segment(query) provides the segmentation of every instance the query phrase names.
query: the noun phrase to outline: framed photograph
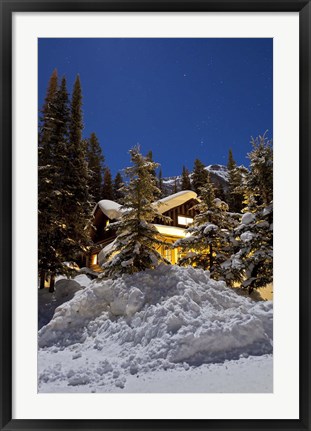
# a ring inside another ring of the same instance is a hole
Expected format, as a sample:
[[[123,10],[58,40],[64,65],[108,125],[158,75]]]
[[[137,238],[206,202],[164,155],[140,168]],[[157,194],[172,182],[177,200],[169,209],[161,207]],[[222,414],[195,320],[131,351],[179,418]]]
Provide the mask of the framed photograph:
[[[1,299],[1,429],[145,429],[310,429],[310,276],[309,263],[310,177],[310,1],[278,1],[128,2],[14,2],[1,0],[2,56],[1,81]]]

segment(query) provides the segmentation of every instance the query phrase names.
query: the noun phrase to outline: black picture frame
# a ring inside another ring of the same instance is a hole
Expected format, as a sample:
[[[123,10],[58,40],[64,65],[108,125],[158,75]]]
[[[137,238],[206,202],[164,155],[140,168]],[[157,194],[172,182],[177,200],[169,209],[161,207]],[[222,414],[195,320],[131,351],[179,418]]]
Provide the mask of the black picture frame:
[[[0,430],[92,430],[101,429],[106,431],[111,430],[212,430],[307,430],[311,430],[310,411],[310,366],[311,362],[310,349],[310,214],[310,153],[311,87],[310,83],[311,75],[311,32],[311,1],[293,0],[157,0],[91,0],[60,1],[22,0],[18,1],[0,0],[1,14],[1,121],[0,126],[1,134],[0,157],[1,168],[0,193],[0,215],[1,219],[0,238],[0,305],[1,309],[0,334]],[[225,12],[299,12],[300,40],[299,44],[300,64],[300,118],[299,167],[300,186],[299,190],[300,204],[299,250],[300,254],[300,288],[299,292],[300,308],[299,312],[300,334],[300,376],[299,380],[300,390],[300,414],[298,420],[138,420],[12,420],[12,260],[12,82],[12,13],[17,12],[86,12],[89,11],[105,11],[124,12],[131,11],[154,12],[198,12],[202,11]]]

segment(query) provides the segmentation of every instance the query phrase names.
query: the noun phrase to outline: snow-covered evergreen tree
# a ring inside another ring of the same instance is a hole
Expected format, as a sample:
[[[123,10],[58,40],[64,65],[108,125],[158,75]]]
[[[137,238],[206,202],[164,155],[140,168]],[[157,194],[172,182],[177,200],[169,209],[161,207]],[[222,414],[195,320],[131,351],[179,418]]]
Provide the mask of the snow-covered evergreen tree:
[[[250,174],[247,180],[246,188],[251,192],[256,199],[258,205],[268,206],[273,199],[273,156],[272,141],[268,140],[265,132],[265,135],[250,139],[253,148],[251,152],[247,155],[250,160]]]
[[[234,236],[238,244],[237,250],[226,264],[228,269],[233,268],[240,271],[242,279],[242,287],[248,288],[250,292],[255,288],[262,287],[273,280],[273,168],[273,156],[272,143],[264,135],[252,140],[253,150],[247,155],[250,159],[250,171],[245,177],[245,196],[243,214],[240,225],[234,231]]]
[[[154,161],[153,158],[153,154],[152,150],[149,150],[146,155],[146,159],[152,162]],[[158,180],[156,172],[156,169],[153,169],[151,173],[152,173],[152,174],[156,180],[156,183],[159,189],[159,187]],[[160,196],[159,194],[158,197]]]
[[[65,77],[63,77],[59,89],[57,85],[57,75],[54,70],[50,81],[44,106],[42,110],[43,116],[39,136],[38,159],[38,261],[40,276],[40,287],[44,287],[44,280],[47,275],[50,279],[50,291],[54,291],[54,284],[55,274],[63,271],[63,261],[66,260],[66,252],[63,241],[66,237],[63,227],[66,226],[66,213],[63,212],[63,190],[64,172],[66,171],[68,140],[69,110],[69,103]]]
[[[198,159],[196,159],[194,163],[194,167],[192,175],[192,189],[198,194],[196,195],[200,195],[201,189],[201,188],[205,186],[207,179],[207,171],[205,168],[204,164]]]
[[[57,94],[58,88],[58,76],[57,69],[54,69],[49,81],[46,95],[44,103],[40,113],[39,138],[38,146],[39,152],[39,157],[45,157],[46,160],[50,151],[49,144],[54,129],[55,123],[54,115],[55,113],[55,99]]]
[[[47,92],[44,104],[42,108],[41,113],[38,141],[38,269],[40,276],[40,288],[44,288],[45,277],[49,275],[49,271],[54,271],[54,266],[57,262],[56,254],[54,249],[50,245],[53,232],[53,201],[52,194],[54,189],[53,180],[55,176],[54,167],[52,166],[50,157],[52,153],[53,145],[51,141],[55,127],[54,117],[56,108],[56,100],[58,85],[58,81],[57,70],[54,70],[48,84]]]
[[[223,186],[221,183],[218,183],[216,187],[215,185],[215,197],[220,199],[221,200],[225,202],[227,202],[227,195]]]
[[[189,171],[185,166],[183,166],[181,178],[181,190],[191,190],[191,183]]]
[[[163,184],[162,169],[160,169],[158,174],[157,183],[158,187],[160,191],[160,195],[159,196],[160,198],[164,197],[164,189]]]
[[[113,192],[114,198],[117,202],[121,204],[123,201],[124,193],[123,195],[123,190],[124,184],[123,179],[120,173],[118,172],[115,177],[113,184]]]
[[[63,213],[66,214],[66,222],[63,228],[66,234],[66,237],[63,246],[66,250],[66,256],[67,260],[73,260],[78,259],[86,250],[89,240],[87,227],[90,222],[90,217],[92,206],[91,197],[89,188],[90,178],[90,174],[86,157],[87,149],[85,142],[82,138],[83,123],[82,110],[82,92],[79,74],[75,81],[72,96],[70,110],[69,133],[69,142],[65,156],[66,168],[63,174],[63,189],[62,194],[64,199],[62,209]]]
[[[241,286],[249,289],[250,293],[255,288],[263,287],[273,281],[273,205],[272,204],[260,209],[254,213],[245,213],[242,217],[241,223],[235,231],[235,235],[239,240],[239,251],[232,257],[232,261],[235,267],[239,267],[240,272],[243,274],[243,280]]]
[[[156,185],[156,180],[153,173],[158,165],[140,153],[139,147],[135,147],[130,150],[131,160],[133,165],[125,170],[126,174],[129,178],[129,182],[124,187],[124,203],[122,207],[122,217],[118,222],[114,223],[112,227],[117,229],[117,236],[110,251],[107,255],[107,262],[103,265],[104,275],[108,277],[116,277],[124,273],[132,273],[141,271],[150,268],[155,268],[159,262],[164,260],[160,254],[156,249],[163,244],[156,229],[151,222],[157,217],[163,217],[157,210],[156,205],[153,204],[155,197],[159,194],[159,190]]]
[[[71,104],[70,105],[65,76],[58,87],[57,82],[57,73],[54,71],[49,83],[46,99],[42,111],[42,118],[39,133],[38,164],[38,231],[39,269],[41,276],[41,287],[43,287],[44,279],[48,274],[50,278],[50,290],[53,291],[54,278],[56,274],[70,272],[65,262],[76,260],[85,252],[89,241],[86,227],[90,220],[91,207],[89,191],[89,171],[86,156],[87,149],[82,137],[83,122],[82,117],[82,94],[79,76],[75,81]]]
[[[112,178],[110,169],[107,167],[105,167],[104,172],[103,184],[102,188],[101,199],[114,200],[114,194]]]
[[[229,151],[227,167],[228,171],[228,183],[227,198],[226,200],[229,206],[230,211],[240,213],[243,207],[243,193],[242,189],[243,175],[241,169],[237,165],[233,157],[231,148]]]
[[[86,154],[86,159],[88,164],[89,172],[89,189],[91,193],[92,197],[93,205],[102,199],[102,190],[101,190],[103,178],[103,169],[104,157],[97,137],[94,132],[90,134],[90,138],[86,140],[87,149]]]
[[[177,241],[174,246],[179,247],[183,250],[184,256],[177,262],[181,265],[193,265],[201,268],[210,270],[212,278],[226,280],[229,284],[233,284],[233,275],[223,270],[222,265],[228,258],[231,255],[233,247],[231,233],[237,224],[236,215],[228,212],[228,205],[223,201],[215,197],[214,188],[210,179],[210,174],[207,172],[207,179],[204,187],[200,187],[200,202],[195,208],[200,212],[195,216],[193,224],[187,230],[188,236]]]

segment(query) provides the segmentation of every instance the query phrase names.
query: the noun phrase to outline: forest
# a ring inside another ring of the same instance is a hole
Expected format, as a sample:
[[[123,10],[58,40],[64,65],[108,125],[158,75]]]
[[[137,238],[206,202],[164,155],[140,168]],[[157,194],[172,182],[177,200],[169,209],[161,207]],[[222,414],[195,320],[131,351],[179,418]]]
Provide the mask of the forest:
[[[59,274],[72,274],[75,268],[67,262],[77,262],[82,254],[91,246],[89,229],[92,224],[92,211],[96,203],[103,199],[113,200],[123,205],[125,215],[114,226],[117,231],[117,238],[102,271],[106,277],[114,278],[124,273],[132,274],[147,269],[156,268],[163,259],[155,249],[161,241],[152,224],[153,219],[160,216],[152,203],[170,193],[165,186],[165,174],[153,159],[152,149],[143,155],[138,146],[129,149],[131,166],[120,170],[113,179],[105,160],[105,156],[95,131],[88,137],[83,136],[82,86],[78,74],[70,98],[65,77],[59,78],[55,69],[49,81],[45,100],[39,114],[38,149],[38,269],[42,288],[47,274],[51,279],[50,291],[54,291],[54,279]],[[225,185],[213,182],[205,164],[196,157],[191,171],[185,166],[180,167],[180,177],[174,179],[173,194],[183,189],[196,191],[200,201],[197,207],[198,213],[193,222],[187,229],[187,236],[174,245],[182,248],[185,256],[177,263],[181,266],[190,265],[210,271],[212,279],[225,281],[230,287],[237,283],[250,292],[273,281],[273,155],[272,140],[265,134],[251,139],[248,157],[250,167],[240,166],[235,162],[232,149],[228,148],[227,181]]]

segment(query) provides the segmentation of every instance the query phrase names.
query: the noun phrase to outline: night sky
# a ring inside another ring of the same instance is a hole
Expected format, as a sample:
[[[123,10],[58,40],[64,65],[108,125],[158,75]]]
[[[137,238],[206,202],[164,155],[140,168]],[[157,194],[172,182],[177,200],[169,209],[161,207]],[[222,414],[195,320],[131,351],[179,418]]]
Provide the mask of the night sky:
[[[230,147],[238,164],[248,165],[247,153],[251,150],[250,138],[268,130],[268,137],[273,138],[273,39],[39,39],[39,107],[41,107],[45,96],[48,82],[54,68],[57,68],[59,76],[66,75],[69,93],[71,93],[75,75],[80,74],[83,94],[84,138],[94,131],[99,138],[106,161],[113,174],[130,164],[128,150],[139,142],[143,154],[152,149],[154,160],[161,164],[163,176],[178,175],[185,164],[191,171],[195,157],[201,159],[204,164],[226,164]]]

